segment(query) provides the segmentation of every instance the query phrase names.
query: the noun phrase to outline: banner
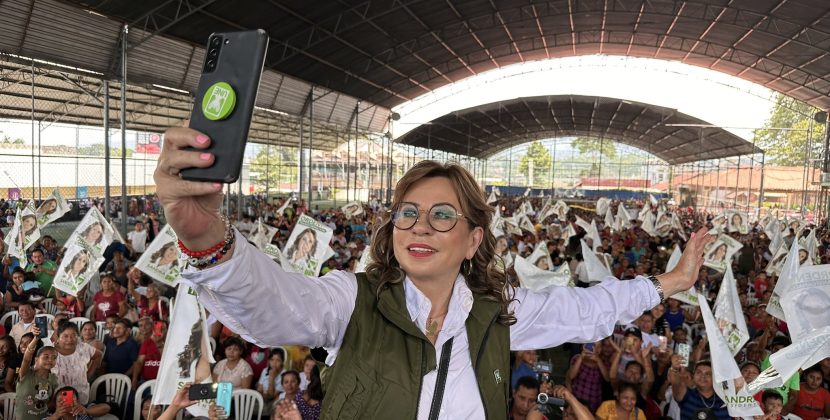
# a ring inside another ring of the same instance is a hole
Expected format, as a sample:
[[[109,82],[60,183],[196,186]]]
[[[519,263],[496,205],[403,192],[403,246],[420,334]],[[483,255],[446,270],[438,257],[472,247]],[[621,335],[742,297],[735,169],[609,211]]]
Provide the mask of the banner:
[[[746,213],[737,211],[733,211],[730,215],[728,219],[728,231],[731,233],[737,232],[745,236],[748,233],[749,229],[748,217]]]
[[[342,207],[341,206],[341,210],[344,214],[347,220],[349,220],[356,216],[363,214],[363,207],[361,203],[357,201],[352,202],[347,204]]]
[[[709,342],[711,357],[714,391],[726,403],[728,411],[731,417],[745,417],[750,418],[756,415],[764,415],[763,410],[744,385],[743,378],[735,360],[727,339],[723,336],[704,296],[698,294],[698,301],[700,302],[701,312]]]
[[[810,265],[800,267],[796,276],[790,278],[789,285],[783,290],[783,294],[780,300],[780,305],[783,311],[793,343],[809,339],[811,332],[830,325],[830,284],[830,265]]]
[[[727,266],[731,265],[732,256],[744,246],[740,242],[726,235],[719,235],[715,241],[706,246],[704,253],[704,265],[722,273],[726,271]]]
[[[731,267],[731,264],[727,264],[726,270],[715,302],[714,316],[717,322],[717,326],[729,349],[732,355],[736,355],[743,346],[750,338],[746,324],[745,319],[738,295],[737,286]]]
[[[102,264],[104,260],[103,256],[97,256],[93,254],[87,249],[80,246],[76,243],[70,243],[59,266],[53,279],[52,287],[66,293],[77,297],[79,293],[93,278],[97,273],[97,269]]]
[[[168,223],[161,230],[136,263],[136,268],[150,277],[169,286],[175,287],[178,283],[184,260],[180,260],[181,252],[177,245],[178,239],[176,234],[172,229]]]
[[[204,310],[198,302],[194,291],[183,283],[178,288],[174,306],[172,310],[170,323],[162,354],[155,392],[152,397],[152,404],[157,405],[170,405],[177,391],[188,383],[208,383],[212,382],[211,371],[211,363],[215,363],[211,353]],[[206,415],[208,407],[214,400],[202,400],[187,409],[193,416]]]
[[[67,244],[74,243],[90,252],[96,256],[101,256],[106,248],[113,240],[114,231],[111,226],[97,208],[91,207],[88,211],[67,242]]]
[[[38,226],[36,209],[34,201],[30,200],[21,212],[21,230],[24,238],[23,243],[23,249],[28,250],[33,245],[34,245],[41,236],[40,227]]]
[[[36,211],[38,225],[41,227],[45,226],[59,219],[71,209],[71,205],[63,198],[58,187],[56,187],[52,192],[39,206]]]
[[[316,277],[319,273],[323,263],[326,259],[327,248],[333,234],[332,229],[322,223],[315,220],[307,215],[303,214],[299,218],[286,243],[285,248],[281,254],[281,265],[285,271],[294,272]]]

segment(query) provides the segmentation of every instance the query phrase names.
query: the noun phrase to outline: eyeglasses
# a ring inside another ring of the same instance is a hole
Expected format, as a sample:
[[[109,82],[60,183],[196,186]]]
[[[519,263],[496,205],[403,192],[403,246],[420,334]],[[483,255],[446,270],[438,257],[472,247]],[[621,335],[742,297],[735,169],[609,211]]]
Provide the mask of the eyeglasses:
[[[439,203],[432,206],[428,211],[419,209],[416,204],[407,202],[401,202],[390,211],[392,224],[397,228],[401,230],[407,230],[412,228],[418,221],[422,212],[426,212],[428,223],[433,230],[440,232],[446,232],[451,230],[456,226],[458,219],[464,217],[461,213],[458,213],[455,207],[447,203]]]

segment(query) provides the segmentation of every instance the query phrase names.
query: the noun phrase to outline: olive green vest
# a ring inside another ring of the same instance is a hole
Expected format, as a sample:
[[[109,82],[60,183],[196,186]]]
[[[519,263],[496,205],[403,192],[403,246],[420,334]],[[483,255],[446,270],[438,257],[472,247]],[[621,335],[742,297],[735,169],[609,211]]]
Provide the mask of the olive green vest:
[[[322,419],[416,419],[423,376],[437,368],[434,347],[411,319],[407,309],[403,283],[391,284],[376,297],[377,283],[361,272],[357,276],[358,290],[355,308],[346,330],[342,345],[333,366],[326,368],[322,376],[326,393],[322,406]],[[510,376],[509,363],[509,328],[496,322],[500,308],[499,304],[474,294],[474,303],[466,324],[471,359],[478,383],[478,390],[488,419],[506,419]]]

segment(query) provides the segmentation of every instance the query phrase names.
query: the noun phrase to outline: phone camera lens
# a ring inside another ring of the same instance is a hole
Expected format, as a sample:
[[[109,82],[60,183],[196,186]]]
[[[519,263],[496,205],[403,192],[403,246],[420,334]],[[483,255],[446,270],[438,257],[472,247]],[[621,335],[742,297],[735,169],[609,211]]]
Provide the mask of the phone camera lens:
[[[201,396],[207,396],[208,394],[208,390],[205,388],[201,388],[199,391]]]
[[[210,44],[213,47],[218,47],[220,44],[221,46],[221,38],[219,37],[215,37],[211,39]]]
[[[217,62],[213,59],[209,59],[207,63],[207,67],[212,69],[213,68],[215,67],[216,63]]]
[[[208,55],[211,58],[216,58],[218,55],[218,49],[214,48],[213,48],[209,50]]]

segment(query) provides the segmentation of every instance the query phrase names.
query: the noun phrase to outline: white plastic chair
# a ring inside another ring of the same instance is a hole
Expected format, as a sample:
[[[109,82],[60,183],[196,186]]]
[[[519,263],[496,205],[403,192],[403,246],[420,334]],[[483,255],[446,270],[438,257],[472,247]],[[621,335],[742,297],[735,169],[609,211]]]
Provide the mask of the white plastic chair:
[[[35,318],[40,318],[38,317],[46,318],[47,320],[47,327],[51,330],[52,326],[55,316],[51,314],[40,314],[35,316]]]
[[[12,419],[16,417],[14,417],[15,405],[16,401],[14,392],[9,392],[0,394],[0,403],[3,406],[2,413],[4,419]]]
[[[138,327],[137,326],[133,326],[135,327],[132,327],[131,334],[133,338],[133,339],[138,340],[139,334],[140,336],[140,331]]]
[[[106,334],[105,323],[104,321],[97,321],[96,324],[96,339],[102,342],[104,341],[104,338]]]
[[[235,389],[232,393],[232,402],[235,413],[235,418],[242,419],[249,419],[253,418],[257,420],[261,419],[264,403],[262,395],[258,391],[247,389]]]
[[[55,315],[57,309],[55,304],[53,298],[47,298],[42,301],[43,307],[47,315],[48,314]]]
[[[157,382],[154,378],[153,380],[149,380],[141,384],[137,389],[135,393],[134,402],[134,410],[133,419],[138,420],[141,418],[141,412],[142,398],[144,393],[146,389],[150,388],[150,395],[154,394],[156,387],[156,382]]]
[[[120,414],[120,418],[125,418],[126,414],[127,400],[131,386],[131,379],[125,375],[117,374],[104,374],[93,381],[90,387],[90,401],[97,401],[96,397],[100,386],[104,386],[105,395],[114,398],[115,401],[123,407],[123,412],[115,414]]]
[[[209,337],[209,341],[211,352],[211,353],[215,353],[216,351],[216,345],[217,347],[216,341],[213,337]]]
[[[1,318],[0,316],[0,325],[4,326],[6,325],[6,321],[10,319],[11,321],[11,326],[13,326],[17,323],[19,322],[20,318],[18,311],[10,311],[2,316]]]
[[[159,302],[163,302],[167,309],[167,314],[168,318],[171,313],[172,309],[171,302],[170,298],[163,296],[159,296]],[[160,316],[161,314],[161,309],[160,311]]]
[[[95,311],[95,306],[93,305],[89,305],[85,312],[86,318],[93,319],[94,319]]]
[[[77,327],[80,332],[81,327],[82,329],[83,324],[90,321],[90,319],[85,317],[76,317],[69,319],[69,323],[70,322],[74,323]]]

